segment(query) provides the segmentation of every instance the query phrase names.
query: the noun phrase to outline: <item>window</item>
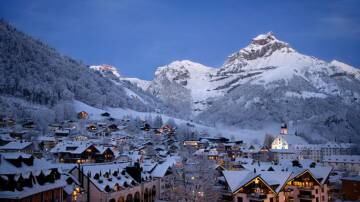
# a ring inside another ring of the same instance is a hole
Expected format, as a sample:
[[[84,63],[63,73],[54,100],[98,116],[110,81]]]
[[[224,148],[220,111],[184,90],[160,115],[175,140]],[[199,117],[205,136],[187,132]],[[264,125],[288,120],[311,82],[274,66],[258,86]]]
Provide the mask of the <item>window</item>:
[[[243,198],[241,197],[237,197],[237,202],[243,202]]]

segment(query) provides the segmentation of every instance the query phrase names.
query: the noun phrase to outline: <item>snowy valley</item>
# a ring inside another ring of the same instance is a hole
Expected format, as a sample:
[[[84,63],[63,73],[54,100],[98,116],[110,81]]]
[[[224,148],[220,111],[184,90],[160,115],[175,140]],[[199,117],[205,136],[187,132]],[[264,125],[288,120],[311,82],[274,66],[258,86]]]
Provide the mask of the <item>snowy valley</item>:
[[[44,110],[50,116],[58,104],[62,105],[68,101],[76,100],[97,108],[121,108],[125,110],[162,114],[167,117],[171,117],[198,123],[210,128],[253,131],[258,131],[258,136],[262,137],[267,128],[274,128],[284,121],[290,124],[292,131],[303,135],[313,141],[331,140],[341,132],[339,139],[347,141],[351,138],[355,141],[359,141],[360,101],[360,71],[355,68],[338,61],[327,62],[298,52],[287,43],[277,39],[273,33],[262,34],[252,39],[249,45],[230,55],[222,66],[217,68],[207,66],[187,60],[179,60],[158,68],[154,74],[154,79],[150,81],[122,76],[117,68],[109,65],[99,65],[87,66],[59,54],[54,50],[16,30],[2,21],[1,26],[2,31],[1,44],[3,62],[0,93],[2,104],[1,113],[16,117],[18,113],[25,114],[27,118],[34,118],[36,111],[28,103],[40,104],[50,110]],[[8,48],[13,52],[5,52]]]
[[[226,202],[337,202],[360,201],[360,68],[345,63],[360,65],[356,54],[360,49],[359,31],[360,15],[353,1],[308,1],[255,2],[250,8],[250,2],[202,1],[46,1],[33,2],[12,0],[5,3],[0,0],[0,16],[10,22],[0,19],[0,202],[7,202]],[[275,29],[277,34],[270,32],[260,34],[262,29]],[[19,31],[13,24],[27,32]],[[309,52],[319,56],[309,56]],[[47,43],[59,49],[51,48]]]

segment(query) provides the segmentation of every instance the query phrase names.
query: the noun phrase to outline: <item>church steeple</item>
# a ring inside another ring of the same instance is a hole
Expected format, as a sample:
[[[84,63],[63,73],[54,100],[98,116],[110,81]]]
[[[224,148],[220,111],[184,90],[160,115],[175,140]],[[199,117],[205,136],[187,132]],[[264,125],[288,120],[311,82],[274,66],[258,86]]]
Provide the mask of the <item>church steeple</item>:
[[[283,135],[287,135],[288,133],[288,128],[286,123],[282,123],[281,126],[280,134]]]

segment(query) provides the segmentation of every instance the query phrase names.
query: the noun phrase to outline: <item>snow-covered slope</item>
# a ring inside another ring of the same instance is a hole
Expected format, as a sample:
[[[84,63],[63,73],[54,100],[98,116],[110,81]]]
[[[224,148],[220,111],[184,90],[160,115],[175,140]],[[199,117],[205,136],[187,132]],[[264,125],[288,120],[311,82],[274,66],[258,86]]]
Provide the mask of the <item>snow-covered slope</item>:
[[[103,77],[107,79],[117,86],[120,86],[124,91],[127,97],[128,97],[141,103],[150,108],[156,109],[153,111],[160,111],[167,112],[170,110],[168,109],[164,109],[166,108],[161,101],[156,98],[147,92],[142,89],[146,85],[144,80],[141,84],[140,83],[140,79],[137,80],[138,83],[134,83],[134,79],[128,78],[121,76],[121,75],[116,67],[109,65],[95,65],[88,67],[92,70],[98,73]],[[144,85],[142,87],[138,85]],[[133,82],[130,81],[132,80]]]
[[[112,74],[114,78],[121,76],[115,70],[110,67],[92,67],[101,71],[101,74],[96,73],[83,64],[71,58],[61,55],[57,51],[17,30],[5,22],[0,20],[0,96],[9,97],[13,97],[37,104],[44,105],[50,108],[62,102],[76,99],[93,106],[101,107],[105,106],[129,108],[134,110],[145,111],[155,111],[163,109],[160,104],[147,93],[138,93],[136,88],[127,82],[123,84],[115,83],[107,77]],[[21,115],[24,110],[16,109],[15,113]],[[0,108],[0,114],[9,109]],[[106,72],[110,74],[104,76]],[[15,99],[5,99],[11,101]]]
[[[0,114],[15,113],[22,115],[25,110],[19,109],[33,104],[43,106],[51,113],[54,106],[65,101],[77,100],[93,107],[148,112],[163,112],[171,115],[225,128],[231,127],[260,131],[272,125],[277,125],[283,121],[289,122],[299,132],[316,139],[337,137],[343,140],[354,139],[360,142],[360,70],[335,60],[328,62],[298,52],[287,43],[278,39],[271,33],[262,34],[252,39],[248,46],[230,55],[220,68],[212,68],[188,60],[176,61],[157,69],[153,82],[139,79],[122,77],[117,68],[107,65],[90,66],[90,68],[68,57],[63,56],[44,44],[29,37],[0,20],[0,92]],[[42,108],[38,107],[30,112]]]
[[[226,94],[215,102],[211,107],[198,116],[199,119],[211,122],[221,122],[231,125],[253,128],[259,128],[265,123],[286,121],[294,123],[298,130],[314,137],[319,136],[326,136],[330,138],[340,134],[343,140],[348,140],[352,135],[360,133],[360,115],[360,70],[340,62],[334,61],[329,63],[319,59],[299,53],[288,44],[279,40],[271,33],[267,33],[254,38],[248,46],[231,55],[213,78],[219,78],[228,83],[220,88],[226,90]],[[359,139],[357,135],[353,138]]]
[[[253,38],[248,46],[229,56],[221,68],[217,69],[204,67],[200,64],[188,61],[176,61],[166,66],[158,68],[155,74],[155,78],[149,88],[152,93],[168,103],[175,103],[194,117],[199,120],[214,124],[222,123],[228,125],[233,125],[246,128],[258,128],[271,123],[277,124],[283,121],[293,122],[300,132],[332,137],[337,134],[342,133],[345,140],[352,135],[360,132],[360,79],[360,73],[358,69],[337,61],[328,62],[299,53],[287,43],[278,39],[271,33],[266,33]]]
[[[208,105],[212,97],[220,96],[222,92],[214,91],[214,87],[211,81],[212,75],[218,70],[187,60],[183,60],[181,61],[175,61],[168,65],[160,67],[158,67],[155,73],[155,78],[150,85],[148,89],[152,94],[159,97],[166,102],[173,103],[173,107],[181,109],[186,109],[187,113],[191,113],[195,114],[207,108]]]
[[[147,90],[149,87],[151,83],[151,81],[144,80],[137,78],[125,77],[121,77],[120,79],[125,81],[129,81],[131,83],[144,91],[148,91]]]

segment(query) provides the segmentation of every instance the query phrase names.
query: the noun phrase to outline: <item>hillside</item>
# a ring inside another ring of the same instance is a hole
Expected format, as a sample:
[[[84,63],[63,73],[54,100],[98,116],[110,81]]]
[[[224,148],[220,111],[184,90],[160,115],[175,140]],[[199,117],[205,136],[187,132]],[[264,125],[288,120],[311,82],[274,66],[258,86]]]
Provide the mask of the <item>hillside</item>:
[[[97,72],[90,69],[85,65],[69,57],[62,55],[55,50],[17,30],[5,22],[0,20],[0,93],[2,102],[8,102],[10,97],[23,100],[30,103],[43,105],[50,108],[63,101],[78,100],[93,106],[102,107],[104,106],[128,108],[140,111],[154,111],[164,108],[160,102],[140,89],[134,87],[128,82],[121,85],[110,80]],[[128,91],[129,87],[138,92],[144,97],[136,97],[129,95]],[[12,110],[4,107],[2,107],[0,112],[8,112]],[[25,108],[25,102],[22,102]]]

